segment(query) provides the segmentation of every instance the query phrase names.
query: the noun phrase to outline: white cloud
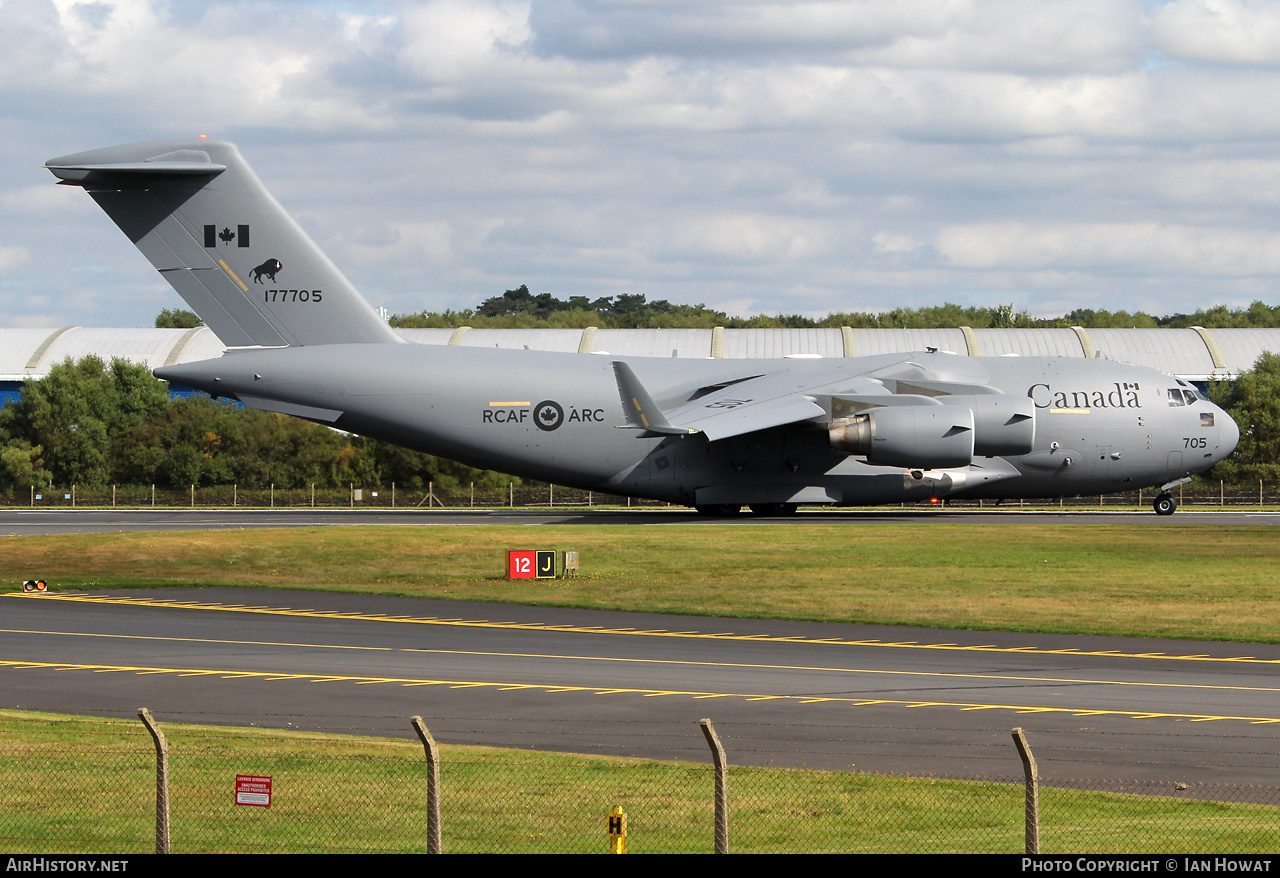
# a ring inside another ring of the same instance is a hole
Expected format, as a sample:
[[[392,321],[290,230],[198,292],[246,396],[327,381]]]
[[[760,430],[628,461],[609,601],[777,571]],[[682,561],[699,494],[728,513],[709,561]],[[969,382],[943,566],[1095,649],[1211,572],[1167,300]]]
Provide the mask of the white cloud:
[[[1006,223],[977,224],[944,228],[938,235],[937,249],[950,263],[963,268],[1032,270],[1047,269],[1091,269],[1102,273],[1189,274],[1208,276],[1280,276],[1280,233],[1145,223],[1044,223],[1040,224]]]
[[[884,253],[908,253],[920,247],[920,242],[910,235],[880,231],[871,238],[877,250]]]
[[[1280,7],[1268,0],[1177,0],[1157,7],[1153,16],[1152,41],[1167,57],[1231,65],[1242,64],[1280,66]]]
[[[804,313],[955,301],[980,305],[1012,300],[1036,313],[1073,301],[1192,310],[1227,296],[1273,298],[1280,211],[1280,16],[1276,4],[1244,0],[1063,0],[418,0],[98,0],[0,0],[0,101],[0,214],[10,275],[0,278],[0,326],[59,312],[56,323],[151,323],[156,302],[180,305],[83,192],[54,186],[38,165],[50,156],[122,142],[206,132],[238,141],[266,183],[370,296],[399,308],[465,307],[522,282],[560,295],[638,292],[671,300]]]
[[[7,272],[27,265],[30,261],[30,255],[25,247],[0,246],[0,272]]]

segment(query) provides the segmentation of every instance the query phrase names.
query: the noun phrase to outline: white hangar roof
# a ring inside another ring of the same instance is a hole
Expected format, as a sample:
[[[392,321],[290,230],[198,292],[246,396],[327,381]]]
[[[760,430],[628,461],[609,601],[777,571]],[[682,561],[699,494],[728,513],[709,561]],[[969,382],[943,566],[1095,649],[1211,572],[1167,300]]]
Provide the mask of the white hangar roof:
[[[399,334],[414,343],[638,356],[741,359],[798,356],[835,358],[936,348],[967,356],[1100,357],[1147,366],[1194,381],[1231,376],[1250,368],[1263,352],[1280,353],[1280,329],[971,329],[758,329],[465,329],[403,329]],[[117,357],[155,367],[218,357],[226,348],[208,328],[180,329],[62,327],[0,329],[0,382],[42,377],[55,362],[95,355],[107,361]]]

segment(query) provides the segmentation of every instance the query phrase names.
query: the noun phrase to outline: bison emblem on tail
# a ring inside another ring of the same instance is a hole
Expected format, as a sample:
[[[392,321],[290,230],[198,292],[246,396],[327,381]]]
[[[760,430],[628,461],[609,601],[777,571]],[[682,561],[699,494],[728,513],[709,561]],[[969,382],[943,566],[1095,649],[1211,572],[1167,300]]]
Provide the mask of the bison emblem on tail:
[[[272,282],[276,282],[276,273],[283,268],[282,264],[278,259],[270,258],[265,261],[260,265],[254,268],[251,273],[252,280],[256,283],[262,283],[261,279],[264,275]]]

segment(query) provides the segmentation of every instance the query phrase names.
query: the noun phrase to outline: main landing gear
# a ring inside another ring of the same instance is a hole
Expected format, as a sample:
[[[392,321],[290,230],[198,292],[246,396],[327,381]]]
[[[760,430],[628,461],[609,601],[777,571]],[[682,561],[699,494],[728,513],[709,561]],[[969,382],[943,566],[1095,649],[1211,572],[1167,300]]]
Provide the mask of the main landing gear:
[[[1168,493],[1162,493],[1157,496],[1153,502],[1153,509],[1159,515],[1165,516],[1173,514],[1177,508],[1177,503],[1174,497]]]
[[[701,515],[705,517],[720,518],[730,518],[737,517],[741,511],[741,505],[727,504],[702,504],[695,507],[696,511]]]
[[[798,505],[791,503],[765,503],[761,504],[750,504],[749,508],[752,514],[758,517],[783,517],[793,515],[798,511]],[[733,504],[707,504],[695,506],[697,513],[706,517],[725,518],[735,518],[741,513],[742,506]]]
[[[766,503],[764,504],[751,504],[749,507],[753,515],[764,517],[781,517],[793,515],[798,511],[798,504],[784,503]]]

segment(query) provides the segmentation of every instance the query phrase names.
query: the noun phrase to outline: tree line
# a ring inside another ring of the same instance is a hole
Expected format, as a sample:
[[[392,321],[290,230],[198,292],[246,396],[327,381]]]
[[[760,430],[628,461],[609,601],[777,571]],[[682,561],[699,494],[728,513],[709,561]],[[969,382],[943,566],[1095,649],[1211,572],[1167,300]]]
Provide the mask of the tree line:
[[[168,384],[154,377],[147,367],[115,358],[110,364],[93,356],[54,365],[43,379],[26,381],[20,401],[0,408],[0,492],[55,486],[130,484],[176,489],[235,484],[247,489],[359,486],[374,488],[393,484],[406,491],[425,491],[431,481],[438,492],[460,494],[473,482],[479,490],[505,490],[514,479],[379,441],[340,432],[296,418],[246,408],[200,394],[171,398]]]
[[[953,303],[915,308],[896,308],[882,312],[836,312],[817,319],[798,314],[758,315],[744,319],[701,305],[674,304],[666,300],[648,301],[644,294],[625,294],[595,298],[574,295],[562,300],[549,293],[532,294],[526,284],[485,300],[477,308],[391,315],[390,324],[398,328],[455,328],[466,325],[476,328],[689,328],[838,328],[845,325],[855,328],[1067,328],[1073,326],[1092,328],[1280,328],[1280,308],[1257,300],[1244,309],[1217,305],[1188,314],[1156,316],[1140,311],[1078,308],[1060,317],[1037,318],[1009,303],[992,306],[961,306]],[[181,309],[165,309],[154,319],[156,328],[191,328],[203,324],[196,314]]]
[[[917,308],[896,308],[882,312],[837,312],[817,319],[797,314],[740,318],[700,305],[682,305],[663,300],[648,301],[644,294],[626,294],[591,299],[582,295],[561,299],[547,293],[532,294],[526,284],[483,301],[477,308],[392,315],[390,325],[400,328],[454,328],[465,325],[477,328],[706,328],[721,326],[728,328],[915,328],[1065,328],[1078,325],[1087,328],[1280,328],[1280,308],[1257,300],[1244,309],[1218,305],[1189,314],[1155,316],[1142,312],[1076,309],[1060,317],[1038,318],[1007,303],[988,307],[965,307],[953,303]]]

